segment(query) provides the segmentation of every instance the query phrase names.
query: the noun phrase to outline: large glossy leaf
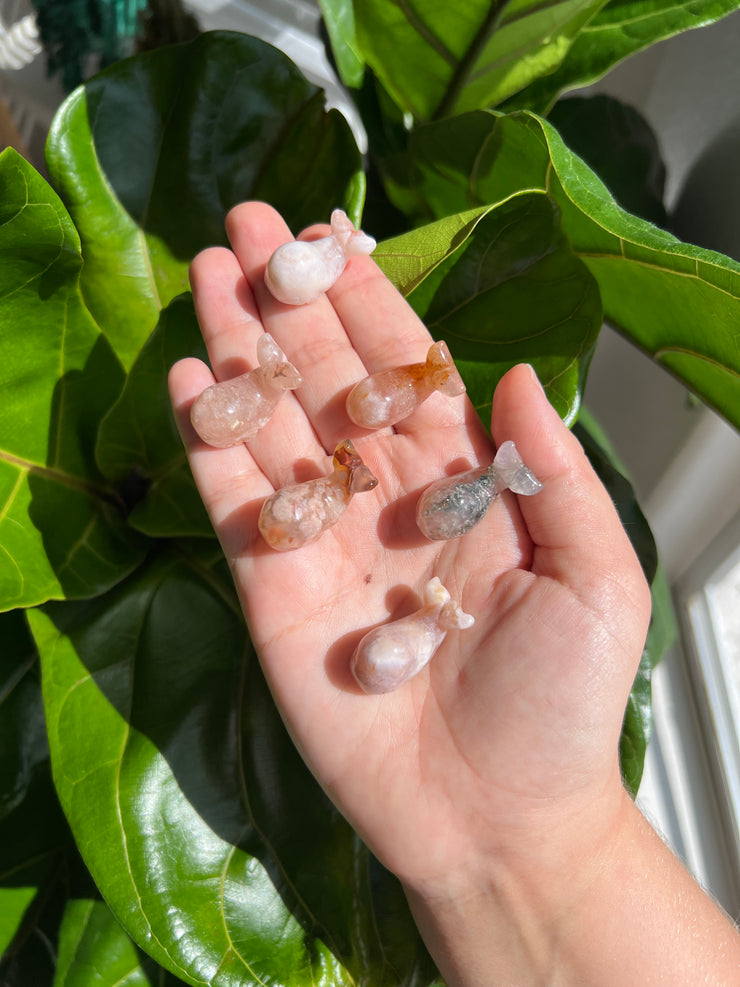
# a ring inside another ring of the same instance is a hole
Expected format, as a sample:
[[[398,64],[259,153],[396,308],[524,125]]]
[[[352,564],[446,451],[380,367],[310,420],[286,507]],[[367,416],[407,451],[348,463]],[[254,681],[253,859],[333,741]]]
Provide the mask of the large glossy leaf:
[[[576,257],[561,229],[559,211],[551,197],[537,191],[514,196],[493,207],[460,213],[380,244],[375,256],[382,269],[402,290],[435,337],[446,339],[466,383],[468,392],[486,424],[490,421],[490,404],[496,382],[514,363],[531,361],[561,417],[570,423],[577,415],[587,368],[603,321],[597,285],[581,260]]]
[[[642,657],[626,708],[620,743],[620,762],[625,783],[633,795],[637,794],[642,777],[647,746],[652,734],[652,709],[651,688],[652,672],[674,640],[676,633],[676,622],[668,584],[663,571],[659,566],[651,584],[652,608],[651,623]]]
[[[13,810],[24,798],[37,767],[48,759],[48,755],[36,649],[27,627],[24,612],[16,610],[0,614],[0,639],[3,643],[0,652],[0,819]]]
[[[591,83],[602,76],[612,67],[630,55],[642,50],[655,43],[685,31],[706,26],[719,20],[738,9],[739,0],[609,0],[579,32],[562,63],[552,74],[540,77],[512,99],[511,106],[545,112],[561,92]]]
[[[103,474],[120,489],[130,490],[133,503],[127,519],[133,527],[154,537],[213,536],[213,530],[195,486],[180,437],[172,413],[167,384],[168,371],[178,359],[191,354],[207,361],[207,355],[195,314],[190,294],[177,297],[162,313],[158,324],[137,357],[118,400],[102,421],[96,446],[97,461]]]
[[[665,225],[667,216],[663,201],[666,171],[656,136],[646,120],[637,109],[606,94],[597,94],[589,97],[579,96],[558,100],[548,117],[568,146],[591,167],[607,186],[617,202],[628,211],[658,225]]]
[[[573,247],[598,282],[607,319],[735,426],[740,428],[740,351],[737,345],[737,327],[740,322],[740,264],[720,254],[685,244],[666,232],[625,212],[616,204],[599,178],[567,148],[555,130],[545,121],[530,113],[504,115],[482,111],[419,128],[412,136],[409,156],[395,165],[387,186],[397,204],[419,222],[499,201],[522,188],[546,190],[562,211],[562,227]]]
[[[558,0],[544,5],[533,0],[515,0],[495,5],[487,0],[468,0],[464,5],[421,0],[411,5],[389,0],[353,0],[358,51],[400,106],[420,121],[496,105],[542,75],[553,71],[561,62],[574,38],[605,0]]]
[[[32,883],[26,886],[8,888],[0,885],[0,974],[2,974],[2,956],[7,953],[21,925],[24,915],[36,896],[38,890]],[[0,874],[0,882],[5,875]]]
[[[331,43],[331,47],[338,73],[345,86],[353,88],[359,86],[362,81],[364,70],[364,61],[357,48],[355,26],[353,0],[318,0],[327,32]]]
[[[0,158],[0,388],[3,394],[0,410],[0,609],[9,609],[53,598],[93,595],[116,582],[142,558],[141,541],[127,530],[117,492],[105,482],[94,461],[93,446],[98,421],[117,396],[122,383],[122,368],[84,305],[78,284],[82,262],[78,237],[65,208],[44,180],[15,152],[7,149]]]
[[[139,951],[104,902],[93,898],[72,898],[67,902],[59,934],[57,963],[53,987],[153,987],[174,987],[183,982],[160,968],[154,970],[152,961]]]
[[[406,908],[400,887],[376,864],[312,779],[280,722],[251,649],[225,564],[207,567],[193,556],[164,552],[106,596],[81,604],[49,605],[29,618],[42,659],[44,696],[55,781],[78,847],[109,905],[133,939],[160,964],[188,983],[227,987],[257,985],[430,984],[429,962]],[[389,913],[393,916],[393,937],[381,943],[378,932]]]
[[[202,247],[225,242],[224,219],[228,209],[243,199],[260,198],[275,204],[296,231],[311,222],[325,220],[334,206],[343,205],[345,188],[360,167],[360,156],[348,124],[336,110],[325,111],[323,91],[309,83],[283,53],[256,38],[229,32],[211,32],[188,44],[162,48],[116,64],[73,93],[56,116],[46,152],[49,171],[80,233],[86,262],[81,285],[86,302],[127,368],[157,322],[159,310],[187,287],[187,264]]]

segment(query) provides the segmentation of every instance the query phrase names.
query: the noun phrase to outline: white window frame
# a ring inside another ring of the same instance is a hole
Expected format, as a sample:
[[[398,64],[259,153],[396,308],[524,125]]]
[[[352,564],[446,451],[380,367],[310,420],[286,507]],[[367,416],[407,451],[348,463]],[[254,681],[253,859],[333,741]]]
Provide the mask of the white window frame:
[[[679,640],[655,671],[653,682],[654,734],[648,748],[645,773],[637,803],[699,881],[737,921],[740,917],[740,754],[727,700],[718,676],[718,658],[704,586],[740,542],[740,435],[707,410],[685,445],[644,507],[658,543],[659,553],[672,589],[679,623]]]

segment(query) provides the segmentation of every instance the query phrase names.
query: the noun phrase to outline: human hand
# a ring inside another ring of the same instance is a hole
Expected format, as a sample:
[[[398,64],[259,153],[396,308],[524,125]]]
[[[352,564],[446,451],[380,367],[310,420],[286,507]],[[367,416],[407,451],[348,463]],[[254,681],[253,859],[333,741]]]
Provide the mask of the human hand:
[[[272,299],[262,280],[266,260],[291,235],[277,213],[261,203],[247,203],[231,211],[226,224],[232,251],[215,247],[194,259],[191,276],[196,307],[215,376],[228,379],[254,366],[256,338],[268,330],[303,376],[304,386],[283,398],[273,418],[248,446],[214,450],[197,439],[187,418],[191,402],[214,378],[200,361],[184,360],[171,369],[171,394],[195,478],[231,567],[247,622],[273,695],[295,742],[320,783],[382,861],[411,887],[441,885],[449,874],[472,873],[484,858],[543,840],[566,819],[602,817],[604,829],[623,798],[616,755],[623,713],[644,641],[651,601],[642,573],[610,501],[574,438],[553,411],[529,367],[515,367],[500,383],[494,396],[492,433],[495,446],[513,438],[526,464],[544,484],[540,495],[518,499],[508,492],[496,500],[481,523],[461,539],[431,543],[420,534],[413,519],[418,496],[429,483],[452,472],[492,462],[495,447],[468,400],[435,395],[396,427],[370,433],[351,424],[344,411],[345,394],[366,373],[424,359],[431,340],[426,329],[369,257],[355,257],[328,295],[297,309]],[[349,672],[349,657],[366,630],[415,609],[424,584],[435,574],[477,623],[465,631],[451,631],[428,667],[395,693],[371,697],[360,692]],[[340,522],[316,542],[294,552],[276,553],[262,541],[256,522],[263,499],[280,486],[329,472],[328,458],[339,440],[350,437],[380,484],[354,498]]]

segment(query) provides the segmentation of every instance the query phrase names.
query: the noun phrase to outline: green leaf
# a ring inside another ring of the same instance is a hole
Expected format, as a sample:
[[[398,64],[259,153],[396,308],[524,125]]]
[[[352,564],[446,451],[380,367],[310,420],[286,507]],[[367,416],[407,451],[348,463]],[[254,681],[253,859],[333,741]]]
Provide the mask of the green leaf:
[[[519,194],[491,208],[457,214],[381,244],[374,256],[387,275],[402,289],[433,335],[448,342],[472,399],[487,424],[490,419],[490,404],[495,384],[512,365],[525,361],[532,363],[559,413],[570,423],[577,415],[586,372],[602,323],[598,288],[583,262],[574,255],[560,227],[559,209],[546,194],[536,192]]]
[[[150,987],[155,983],[160,987],[174,987],[182,982],[161,969],[155,970],[151,961],[141,954],[104,902],[96,899],[78,899],[69,899],[65,909],[59,935],[57,966],[53,987],[128,987]]]
[[[186,266],[182,259],[174,258],[155,233],[148,235],[125,209],[103,168],[104,147],[110,139],[105,111],[100,121],[96,120],[95,93],[101,103],[100,81],[88,83],[92,92],[80,87],[67,99],[55,116],[47,143],[46,160],[51,179],[68,209],[80,236],[85,263],[81,278],[81,288],[86,305],[111,344],[124,367],[128,368],[156,322],[161,306],[176,294],[188,288]],[[152,110],[145,102],[135,112],[130,108],[128,118],[145,125]],[[135,174],[142,181],[151,180],[140,162],[129,178],[130,184]],[[122,116],[115,133],[120,133],[120,124],[127,118]],[[122,147],[132,149],[130,138]]]
[[[52,604],[29,615],[41,656],[44,694],[55,783],[77,844],[102,894],[127,933],[158,963],[188,983],[232,987],[270,983],[336,986],[367,982],[380,985],[428,984],[434,975],[397,883],[379,868],[309,774],[282,725],[255,660],[225,563],[205,566],[194,557],[165,550],[105,596],[80,604]],[[389,944],[378,940],[380,903],[394,915],[394,938]]]
[[[418,0],[413,6],[389,0],[354,0],[354,12],[357,43],[361,55],[402,109],[421,121],[450,116],[473,109],[491,107],[558,67],[579,32],[605,0],[560,0],[544,5],[533,0],[493,3],[488,0],[469,0],[464,4],[442,4],[426,0]]]
[[[469,238],[484,215],[488,212],[488,208],[482,207],[445,217],[438,221],[386,240],[379,244],[372,257],[402,294],[407,297],[424,282],[437,267],[454,253]]]
[[[3,645],[0,655],[0,819],[13,810],[24,798],[37,767],[48,759],[48,753],[36,649],[27,627],[24,613],[18,610],[0,614],[0,635]]]
[[[547,118],[557,130],[567,145],[592,168],[624,209],[657,225],[665,225],[667,218],[663,200],[666,171],[655,135],[646,120],[636,109],[605,94],[599,94],[589,97],[564,98],[558,101]]]
[[[128,376],[120,397],[103,420],[98,433],[97,460],[102,473],[120,489],[131,489],[134,501],[128,520],[133,527],[153,537],[213,536],[213,530],[195,486],[173,415],[168,394],[167,373],[178,359],[192,354],[207,362],[207,354],[198,325],[190,295],[183,295],[174,300],[161,314],[159,323],[141,350]]]
[[[359,169],[350,179],[345,192],[343,205],[348,217],[355,227],[359,229],[362,225],[362,217],[365,204],[367,189],[367,182],[365,172]]]
[[[630,694],[625,711],[620,738],[619,751],[620,766],[624,785],[633,798],[637,796],[644,769],[645,758],[652,725],[651,683],[653,667],[644,651]]]
[[[511,108],[526,108],[545,113],[560,93],[578,87],[587,85],[604,75],[609,69],[630,55],[677,34],[712,24],[738,9],[739,0],[617,0],[609,0],[589,22],[584,24],[559,68],[551,74],[538,79],[511,100]]]
[[[336,110],[325,111],[323,91],[310,84],[284,54],[262,41],[237,33],[212,31],[187,44],[161,48],[117,63],[71,95],[54,120],[46,154],[50,174],[80,233],[85,264],[81,286],[87,304],[127,369],[155,326],[161,309],[187,288],[187,266],[196,252],[212,244],[225,244],[224,219],[230,207],[250,197],[271,202],[295,229],[327,218],[360,165],[360,156],[348,124]]]
[[[670,234],[624,211],[616,204],[599,178],[567,148],[553,127],[531,113],[504,115],[482,111],[419,128],[411,135],[409,154],[402,162],[390,162],[387,187],[397,205],[418,221],[498,202],[522,189],[542,189],[556,201],[562,213],[562,229],[598,283],[607,320],[736,427],[740,427],[740,351],[737,346],[737,326],[740,322],[740,264],[720,254],[683,243]]]
[[[338,73],[345,86],[355,88],[361,84],[364,72],[364,60],[358,49],[356,39],[353,0],[318,0],[319,5],[330,41]]]
[[[629,791],[636,797],[642,776],[646,749],[652,733],[652,722],[651,679],[653,670],[674,641],[677,631],[676,619],[671,599],[670,590],[664,571],[659,565],[651,584],[652,608],[651,623],[637,675],[630,694],[620,740],[620,759],[624,781]]]
[[[18,931],[24,915],[37,893],[37,888],[32,886],[14,887],[8,888],[0,886],[0,958],[6,952]]]
[[[115,583],[142,558],[142,543],[127,530],[116,491],[107,485],[95,465],[93,451],[97,423],[119,392],[123,374],[117,360],[86,309],[78,287],[82,262],[77,234],[63,206],[44,180],[15,152],[7,149],[0,157],[0,387],[4,396],[0,408],[0,543],[3,563],[0,569],[1,609],[32,605],[50,598],[89,596]]]

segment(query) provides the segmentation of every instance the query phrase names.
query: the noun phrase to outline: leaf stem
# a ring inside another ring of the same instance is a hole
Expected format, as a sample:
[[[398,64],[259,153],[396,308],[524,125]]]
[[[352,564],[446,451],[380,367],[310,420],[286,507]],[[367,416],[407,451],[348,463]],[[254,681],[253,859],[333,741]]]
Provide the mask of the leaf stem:
[[[106,502],[125,514],[126,507],[122,499],[114,489],[84,480],[62,471],[26,460],[6,452],[0,452],[0,460],[17,467],[22,471],[36,475],[72,489],[77,490],[88,496],[97,498]]]
[[[445,93],[437,108],[432,116],[432,120],[440,120],[450,114],[468,79],[470,73],[498,25],[505,10],[511,0],[501,0],[492,3],[486,16],[463,57],[458,63]]]

